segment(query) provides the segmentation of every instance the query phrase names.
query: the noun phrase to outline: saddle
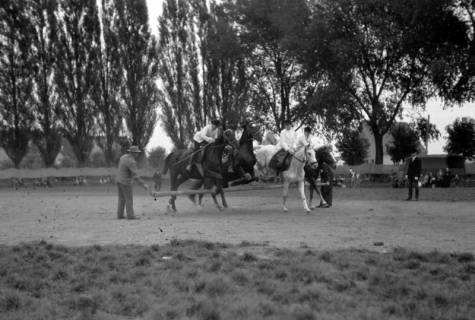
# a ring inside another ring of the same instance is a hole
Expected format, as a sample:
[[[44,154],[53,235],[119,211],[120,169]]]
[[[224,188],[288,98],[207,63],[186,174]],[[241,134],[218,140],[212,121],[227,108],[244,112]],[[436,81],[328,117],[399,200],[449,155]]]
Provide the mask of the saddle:
[[[285,171],[290,167],[291,159],[292,161],[292,156],[289,152],[282,149],[281,149],[272,157],[269,163],[269,167],[279,172],[284,171]]]

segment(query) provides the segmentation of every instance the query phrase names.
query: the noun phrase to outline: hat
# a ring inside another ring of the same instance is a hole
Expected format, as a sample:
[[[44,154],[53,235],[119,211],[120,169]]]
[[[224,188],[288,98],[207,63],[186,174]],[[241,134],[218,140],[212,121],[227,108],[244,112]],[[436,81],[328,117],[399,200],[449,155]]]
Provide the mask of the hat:
[[[127,151],[127,152],[132,153],[141,153],[141,151],[138,146],[130,146],[130,147]]]

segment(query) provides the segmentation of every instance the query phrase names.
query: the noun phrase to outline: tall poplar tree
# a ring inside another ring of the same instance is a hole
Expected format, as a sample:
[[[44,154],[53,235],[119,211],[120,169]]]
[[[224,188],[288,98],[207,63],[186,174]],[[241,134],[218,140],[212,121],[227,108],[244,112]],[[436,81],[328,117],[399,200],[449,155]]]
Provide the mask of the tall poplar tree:
[[[156,109],[158,105],[159,93],[156,83],[158,74],[157,49],[157,41],[150,31],[148,24],[148,14],[145,0],[118,0],[113,2],[116,9],[116,15],[114,23],[117,27],[118,43],[121,66],[123,70],[123,83],[121,93],[121,98],[124,104],[124,116],[128,130],[131,136],[132,143],[144,149],[148,143],[153,133],[157,119]]]
[[[29,141],[31,137],[31,128],[33,123],[32,102],[33,80],[32,72],[33,60],[31,43],[32,39],[32,27],[29,18],[29,4],[24,0],[3,0],[0,5],[0,146],[4,148],[8,156],[17,168],[27,152]]]
[[[120,133],[123,128],[123,107],[120,97],[121,88],[124,82],[124,71],[122,65],[122,61],[120,57],[118,27],[114,22],[115,16],[117,16],[116,8],[113,0],[102,0],[102,10],[101,14],[102,28],[102,32],[104,41],[101,47],[101,53],[97,62],[96,70],[98,74],[97,80],[98,82],[93,91],[93,98],[98,108],[98,124],[101,130],[101,138],[97,140],[98,145],[104,150],[105,161],[108,166],[114,165],[117,159],[114,148],[114,143],[118,143]]]
[[[33,51],[36,57],[34,70],[35,94],[34,112],[36,125],[33,134],[33,139],[39,150],[44,163],[46,167],[53,166],[57,155],[61,149],[61,123],[58,115],[61,108],[55,84],[53,80],[55,72],[55,61],[57,54],[58,44],[58,40],[57,36],[58,30],[57,16],[58,12],[58,5],[57,0],[31,0],[32,9],[30,18],[34,29],[32,40]]]
[[[194,98],[194,108],[197,112],[200,107],[200,93],[196,90],[196,86],[199,86],[199,80],[197,74],[199,63],[196,57],[197,50],[192,57],[189,51],[190,47],[190,32],[191,8],[190,3],[185,0],[166,0],[163,5],[163,9],[162,14],[159,18],[159,54],[158,58],[159,64],[159,73],[163,89],[160,93],[160,105],[162,112],[161,118],[164,128],[177,148],[183,148],[192,137],[195,126],[193,119],[193,109],[192,98]],[[191,88],[189,79],[190,57],[194,59],[193,63],[194,73],[195,95],[193,96],[191,92]],[[204,119],[204,114],[198,114],[198,119]]]
[[[96,70],[100,56],[100,28],[96,0],[65,0],[60,2],[60,15],[58,33],[59,39],[55,78],[61,103],[60,117],[64,128],[63,134],[70,143],[76,156],[79,166],[83,166],[87,164],[97,130],[96,118],[97,108],[92,98],[92,92],[97,82],[98,71]]]

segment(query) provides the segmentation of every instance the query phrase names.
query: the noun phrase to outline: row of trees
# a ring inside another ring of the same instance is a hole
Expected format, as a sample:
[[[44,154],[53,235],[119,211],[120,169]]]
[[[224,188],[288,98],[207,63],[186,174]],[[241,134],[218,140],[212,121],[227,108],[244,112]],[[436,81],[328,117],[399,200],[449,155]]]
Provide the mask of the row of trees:
[[[161,59],[166,65],[168,95],[164,95],[166,128],[176,145],[182,145],[191,134],[196,125],[209,114],[232,118],[231,114],[242,115],[245,111],[270,122],[276,131],[281,129],[285,120],[317,126],[331,138],[351,134],[345,129],[354,130],[363,121],[367,121],[374,135],[376,150],[376,163],[382,163],[384,147],[383,137],[401,117],[404,105],[409,104],[416,108],[424,108],[426,100],[439,95],[449,104],[473,100],[475,67],[474,52],[474,2],[470,0],[425,0],[421,1],[339,0],[308,1],[304,0],[245,0],[214,2],[208,7],[205,1],[168,0],[164,5],[164,13],[160,18],[160,47],[164,54]]]
[[[105,151],[105,157],[109,166],[114,160],[113,144],[119,141],[120,136],[129,135],[133,143],[145,148],[155,126],[158,90],[155,84],[158,71],[156,41],[149,29],[146,1],[104,0],[99,8],[96,0],[5,0],[0,4],[0,144],[17,167],[26,153],[29,141],[33,140],[37,145],[46,166],[52,166],[61,146],[61,137],[65,137],[71,145],[79,165],[86,165],[95,139]]]
[[[177,148],[185,147],[194,132],[212,117],[222,117],[231,127],[248,115],[270,124],[277,132],[286,120],[315,126],[331,138],[346,135],[363,121],[367,121],[374,135],[376,148],[376,163],[382,163],[383,147],[382,138],[399,118],[406,103],[423,108],[428,98],[438,95],[448,103],[469,101],[474,99],[475,52],[474,31],[474,0],[226,0],[221,2],[202,0],[165,0],[158,22],[158,38],[151,33],[145,0],[101,0],[99,4],[97,0],[4,0],[0,5],[0,144],[17,166],[26,152],[29,139],[34,139],[47,166],[51,166],[59,150],[61,135],[69,140],[80,166],[86,163],[95,137],[105,151],[107,164],[114,163],[113,146],[125,135],[142,148],[147,145],[156,123],[159,111],[164,128]]]
[[[390,142],[385,145],[387,153],[391,158],[394,163],[399,163],[407,158],[415,152],[422,152],[422,143],[426,143],[426,149],[428,141],[435,140],[439,138],[441,134],[434,124],[430,123],[424,118],[419,118],[414,123],[398,122],[393,125],[389,132],[391,138]],[[450,125],[446,127],[447,137],[447,143],[444,149],[450,154],[455,154],[460,155],[469,160],[475,160],[475,119],[471,118],[458,118]],[[341,154],[342,161],[349,165],[358,165],[364,163],[368,155],[369,142],[361,135],[361,130],[358,129],[349,131],[338,139],[337,146]]]

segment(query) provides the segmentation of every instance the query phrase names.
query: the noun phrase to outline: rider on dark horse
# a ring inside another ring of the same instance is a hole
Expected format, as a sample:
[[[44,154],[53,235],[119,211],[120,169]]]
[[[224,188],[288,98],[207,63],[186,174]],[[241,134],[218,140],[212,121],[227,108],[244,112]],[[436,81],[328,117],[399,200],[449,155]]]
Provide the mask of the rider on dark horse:
[[[193,140],[194,145],[192,154],[190,157],[186,170],[190,174],[194,164],[202,177],[204,175],[203,168],[200,161],[202,153],[199,151],[207,145],[215,142],[218,137],[219,131],[220,133],[221,123],[219,119],[213,119],[210,124],[206,126],[199,131],[194,135]]]

